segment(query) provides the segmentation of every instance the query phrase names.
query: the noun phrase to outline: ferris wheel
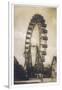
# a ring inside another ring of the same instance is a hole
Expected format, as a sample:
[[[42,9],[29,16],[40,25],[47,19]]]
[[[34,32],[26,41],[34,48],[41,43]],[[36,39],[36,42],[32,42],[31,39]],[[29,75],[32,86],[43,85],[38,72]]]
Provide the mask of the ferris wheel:
[[[42,65],[45,60],[45,56],[46,56],[47,52],[46,52],[46,48],[49,46],[47,45],[47,40],[48,40],[47,33],[48,33],[48,30],[46,30],[47,24],[45,24],[45,20],[44,17],[41,15],[40,14],[36,14],[34,16],[32,16],[32,19],[30,20],[30,22],[29,22],[29,26],[28,26],[27,33],[26,33],[26,39],[25,39],[25,52],[24,53],[25,53],[25,68],[28,71],[28,68],[31,68],[32,67],[32,55],[31,55],[31,47],[36,47],[36,51],[37,53],[36,53],[36,60],[35,60],[35,65],[38,65],[39,66],[41,64]],[[31,43],[31,38],[32,38],[33,31],[36,25],[38,26],[38,32],[39,32],[39,46],[36,45],[32,45],[32,43]],[[39,64],[39,65],[38,64]]]

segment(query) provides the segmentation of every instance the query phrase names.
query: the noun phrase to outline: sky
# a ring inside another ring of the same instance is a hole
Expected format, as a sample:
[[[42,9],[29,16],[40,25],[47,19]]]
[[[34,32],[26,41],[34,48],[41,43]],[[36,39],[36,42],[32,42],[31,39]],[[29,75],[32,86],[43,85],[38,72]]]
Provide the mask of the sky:
[[[24,54],[25,41],[27,29],[28,29],[29,23],[31,19],[34,14],[39,14],[43,16],[45,20],[47,25],[46,29],[48,30],[48,35],[47,33],[48,38],[47,45],[48,43],[48,47],[46,51],[47,51],[47,55],[45,56],[45,60],[44,64],[45,66],[49,64],[51,64],[52,60],[54,55],[57,55],[57,41],[56,43],[57,39],[57,27],[56,29],[57,25],[56,26],[57,22],[57,12],[56,8],[50,7],[36,6],[27,6],[19,5],[15,5],[14,8],[14,55],[17,59],[20,65],[21,64],[24,66],[25,61]],[[38,28],[39,27],[35,26],[32,37],[32,40],[31,38],[32,43],[38,43],[38,37],[37,39],[38,35]],[[34,48],[32,52],[33,56],[32,62],[34,65],[35,61],[35,50]]]

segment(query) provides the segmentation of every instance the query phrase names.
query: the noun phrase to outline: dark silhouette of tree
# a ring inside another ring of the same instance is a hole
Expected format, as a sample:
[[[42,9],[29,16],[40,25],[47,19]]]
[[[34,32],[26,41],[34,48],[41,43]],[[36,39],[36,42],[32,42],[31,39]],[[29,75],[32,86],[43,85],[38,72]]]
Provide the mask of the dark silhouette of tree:
[[[44,67],[43,73],[43,77],[46,78],[50,78],[51,76],[51,66],[47,67]]]

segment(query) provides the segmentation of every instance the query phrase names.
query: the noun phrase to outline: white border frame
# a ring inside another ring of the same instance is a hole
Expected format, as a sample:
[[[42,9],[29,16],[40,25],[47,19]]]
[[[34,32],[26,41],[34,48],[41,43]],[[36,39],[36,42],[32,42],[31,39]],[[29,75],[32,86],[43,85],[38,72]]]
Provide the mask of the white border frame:
[[[30,84],[20,85],[22,84],[18,85],[14,85],[14,80],[13,76],[14,74],[13,67],[14,63],[13,63],[14,49],[14,5],[17,4],[23,6],[33,6],[38,7],[39,6],[44,7],[42,6],[47,7],[53,7],[57,8],[57,45],[57,49],[58,49],[60,45],[59,46],[60,42],[60,39],[59,41],[60,37],[58,37],[59,36],[61,35],[58,35],[59,31],[60,32],[59,28],[59,24],[58,23],[60,18],[59,17],[59,12],[60,14],[59,10],[59,8],[60,10],[59,5],[55,4],[57,5],[52,5],[48,4],[50,5],[44,4],[25,4],[18,2],[14,3],[12,2],[8,2],[8,19],[9,27],[8,25],[9,29],[8,35],[9,39],[9,44],[8,42],[9,48],[9,57],[8,64],[9,62],[9,67],[8,71],[9,69],[8,73],[9,77],[8,78],[8,83],[9,87],[20,87],[24,86],[27,87],[25,86],[31,87],[29,86],[33,87],[32,86],[38,87],[39,84],[41,87],[47,86],[46,87],[48,86],[46,85],[52,86],[61,84],[60,83],[60,77],[59,79],[60,75],[60,65],[59,67],[60,63],[60,56],[59,55],[60,53],[59,52],[61,51],[57,52],[57,82],[53,82],[49,83],[51,82],[46,83],[36,84]]]

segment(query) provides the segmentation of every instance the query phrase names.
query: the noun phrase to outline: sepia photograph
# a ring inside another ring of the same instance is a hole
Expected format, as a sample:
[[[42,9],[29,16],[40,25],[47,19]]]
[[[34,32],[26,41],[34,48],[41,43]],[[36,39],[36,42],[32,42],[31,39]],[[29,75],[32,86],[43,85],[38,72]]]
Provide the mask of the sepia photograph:
[[[16,85],[21,84],[25,84],[42,83],[46,83],[57,82],[57,8],[53,7],[40,6],[32,5],[21,5],[15,4],[14,7],[14,84]]]

